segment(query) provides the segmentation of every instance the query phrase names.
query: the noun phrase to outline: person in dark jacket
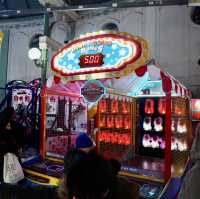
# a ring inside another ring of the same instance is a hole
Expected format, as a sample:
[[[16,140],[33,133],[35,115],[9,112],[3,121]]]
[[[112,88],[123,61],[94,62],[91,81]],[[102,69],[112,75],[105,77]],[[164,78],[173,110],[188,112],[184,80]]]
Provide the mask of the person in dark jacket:
[[[19,159],[20,162],[19,153],[19,152],[23,145],[23,130],[18,123],[14,121],[13,118],[15,114],[15,112],[13,108],[12,107],[8,107],[1,113],[0,118],[0,182],[4,181],[3,180],[3,171],[4,159],[4,155],[8,153],[12,153],[16,155]]]
[[[103,157],[95,153],[86,153],[79,150],[74,149],[68,152],[65,159],[65,174],[63,182],[59,189],[60,198],[65,199],[124,199],[122,198],[131,199],[135,199],[139,198],[139,187],[137,184],[131,183],[124,179],[117,177],[117,174],[120,168],[120,164],[113,160],[112,161],[104,159]]]

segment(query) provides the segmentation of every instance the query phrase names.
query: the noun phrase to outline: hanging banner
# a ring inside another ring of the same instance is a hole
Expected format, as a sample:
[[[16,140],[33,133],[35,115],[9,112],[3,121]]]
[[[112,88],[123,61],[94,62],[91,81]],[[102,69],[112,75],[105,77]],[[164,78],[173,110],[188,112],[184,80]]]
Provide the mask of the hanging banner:
[[[100,32],[98,33],[94,33],[88,34],[81,38],[73,41],[68,44],[55,55],[52,59],[52,69],[56,74],[56,75],[69,80],[79,80],[100,79],[105,78],[120,77],[128,74],[137,68],[145,64],[149,59],[149,51],[147,42],[141,38],[122,33],[110,33]]]

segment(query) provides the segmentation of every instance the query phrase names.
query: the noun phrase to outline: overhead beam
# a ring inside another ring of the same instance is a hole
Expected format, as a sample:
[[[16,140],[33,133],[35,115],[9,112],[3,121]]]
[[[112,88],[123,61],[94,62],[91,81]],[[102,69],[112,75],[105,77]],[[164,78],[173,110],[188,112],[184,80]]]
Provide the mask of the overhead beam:
[[[48,12],[59,11],[63,11],[67,12],[72,11],[81,11],[96,10],[110,8],[122,8],[139,7],[143,7],[162,6],[167,6],[184,5],[188,5],[188,0],[152,0],[146,1],[144,0],[142,1],[137,0],[133,2],[111,2],[98,4],[84,5],[70,6],[70,5],[63,7],[40,8],[34,9],[11,10],[6,10],[0,11],[0,17],[4,15],[4,18],[6,18],[6,16],[17,16],[36,15],[41,15]]]

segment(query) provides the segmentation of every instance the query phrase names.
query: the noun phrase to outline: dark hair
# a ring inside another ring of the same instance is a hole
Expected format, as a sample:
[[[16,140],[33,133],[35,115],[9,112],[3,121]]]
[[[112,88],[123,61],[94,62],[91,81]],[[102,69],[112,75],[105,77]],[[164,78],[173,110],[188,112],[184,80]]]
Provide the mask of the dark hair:
[[[1,112],[0,117],[0,127],[1,141],[0,146],[1,144],[1,149],[4,153],[11,152],[17,155],[18,154],[18,150],[24,146],[25,144],[25,136],[24,138],[25,131],[24,127],[17,122],[13,120],[13,116],[15,115],[15,112],[13,107],[7,107]],[[10,121],[11,128],[10,129],[6,129],[6,125],[7,126]]]
[[[72,163],[70,167],[67,168],[66,184],[68,191],[69,197],[72,198],[75,196],[79,199],[101,199],[106,193],[110,191],[112,187],[115,182],[115,174],[109,161],[106,160],[98,154],[92,153],[86,154],[79,156],[79,158]]]
[[[113,171],[115,175],[118,175],[118,173],[121,169],[121,165],[119,161],[115,159],[111,158],[110,161],[110,163],[112,167]]]
[[[13,107],[8,107],[6,108],[1,112],[0,117],[0,129],[5,129],[5,128],[10,121],[11,121],[12,117],[13,116],[15,112]]]

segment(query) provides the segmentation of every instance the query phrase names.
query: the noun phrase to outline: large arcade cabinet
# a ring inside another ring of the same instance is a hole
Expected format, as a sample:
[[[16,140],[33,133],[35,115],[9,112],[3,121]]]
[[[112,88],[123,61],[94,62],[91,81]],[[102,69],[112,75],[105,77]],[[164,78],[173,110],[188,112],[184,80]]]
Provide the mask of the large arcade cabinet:
[[[150,64],[150,59],[148,44],[143,38],[125,33],[107,32],[90,33],[83,36],[70,42],[62,49],[55,54],[52,59],[52,70],[55,76],[49,78],[46,86],[42,92],[42,111],[41,142],[40,151],[42,159],[55,162],[49,166],[45,163],[43,170],[34,171],[34,176],[38,171],[41,177],[53,175],[48,173],[54,169],[54,172],[60,171],[59,177],[63,173],[62,160],[64,154],[73,144],[76,134],[80,132],[88,132],[96,141],[98,152],[107,158],[117,158],[122,164],[120,175],[129,179],[137,182],[141,185],[140,194],[142,198],[158,198],[165,185],[171,177],[181,175],[184,169],[186,162],[191,139],[191,125],[189,116],[189,101],[190,95],[188,90],[179,82],[166,72],[158,67],[154,64]],[[57,175],[57,181],[52,183],[57,184],[59,179]],[[60,162],[61,166],[58,164],[54,161]],[[31,169],[32,165],[29,169],[29,174]]]
[[[99,131],[98,144],[100,153],[106,156],[113,157],[117,157],[122,163],[122,168],[121,175],[130,176],[137,178],[142,178],[158,182],[163,183],[170,177],[176,177],[181,176],[185,168],[192,139],[192,133],[190,113],[190,93],[183,85],[166,72],[153,65],[146,65],[138,68],[132,75],[133,80],[128,87],[126,83],[130,81],[128,76],[118,79],[118,86],[123,85],[130,88],[127,92],[126,97],[119,94],[105,96],[98,102],[98,117]],[[113,80],[111,87],[116,86]],[[118,154],[123,151],[123,155]]]

